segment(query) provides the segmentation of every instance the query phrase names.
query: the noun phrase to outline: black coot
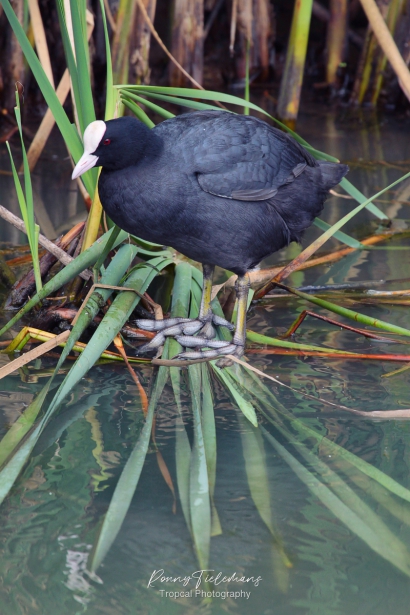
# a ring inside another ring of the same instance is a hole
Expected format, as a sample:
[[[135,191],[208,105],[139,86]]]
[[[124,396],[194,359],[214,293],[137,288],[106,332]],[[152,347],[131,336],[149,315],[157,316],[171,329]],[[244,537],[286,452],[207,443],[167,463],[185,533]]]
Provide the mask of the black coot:
[[[348,170],[346,165],[316,160],[291,137],[258,119],[222,111],[204,111],[185,114],[163,122],[151,129],[135,118],[125,117],[105,122],[97,121],[89,125],[84,134],[84,153],[73,171],[73,179],[94,166],[102,166],[98,188],[103,207],[112,220],[121,228],[148,241],[171,246],[189,257],[203,264],[204,284],[200,313],[198,321],[172,320],[139,322],[140,326],[160,332],[147,347],[152,348],[161,343],[166,335],[175,335],[184,347],[206,347],[211,349],[179,355],[185,358],[213,358],[222,354],[244,354],[248,282],[246,273],[266,257],[294,241],[300,241],[303,233],[320,213],[329,190],[339,183]],[[212,314],[210,304],[213,271],[216,264],[237,274],[238,316],[233,342],[229,344],[209,339],[214,335],[212,323],[230,325]],[[202,328],[201,336],[192,336]]]

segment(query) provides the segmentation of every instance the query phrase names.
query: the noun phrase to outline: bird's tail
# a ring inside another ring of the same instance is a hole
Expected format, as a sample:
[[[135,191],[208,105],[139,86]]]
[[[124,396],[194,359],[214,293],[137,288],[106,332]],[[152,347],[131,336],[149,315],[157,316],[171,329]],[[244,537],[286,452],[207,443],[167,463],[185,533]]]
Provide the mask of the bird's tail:
[[[349,167],[343,164],[326,161],[319,161],[319,164],[322,176],[323,184],[323,188],[327,191],[336,186],[349,171]]]

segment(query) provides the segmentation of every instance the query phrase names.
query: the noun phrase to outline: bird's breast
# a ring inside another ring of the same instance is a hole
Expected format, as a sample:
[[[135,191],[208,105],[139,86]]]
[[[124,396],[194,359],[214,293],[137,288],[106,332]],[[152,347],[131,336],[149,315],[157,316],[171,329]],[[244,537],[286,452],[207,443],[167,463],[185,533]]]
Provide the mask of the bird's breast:
[[[143,167],[129,168],[111,173],[102,171],[99,182],[99,191],[100,199],[104,209],[110,218],[121,228],[144,239],[158,243],[168,243],[170,237],[178,233],[179,221],[183,216],[187,206],[187,201],[190,201],[195,187],[189,188],[195,178],[181,177],[177,173],[167,174],[159,169],[157,173],[145,173]]]

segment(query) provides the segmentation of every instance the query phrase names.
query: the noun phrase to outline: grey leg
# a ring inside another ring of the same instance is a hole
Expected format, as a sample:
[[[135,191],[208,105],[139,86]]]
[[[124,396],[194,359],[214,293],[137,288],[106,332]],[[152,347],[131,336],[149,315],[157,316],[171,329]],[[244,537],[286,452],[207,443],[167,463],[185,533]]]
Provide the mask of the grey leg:
[[[178,318],[173,318],[161,320],[137,320],[136,324],[139,328],[151,331],[156,331],[157,335],[148,343],[139,348],[139,353],[158,348],[164,343],[167,336],[177,337],[182,346],[187,346],[186,341],[195,340],[196,346],[206,346],[209,341],[212,345],[211,339],[215,337],[215,331],[213,324],[227,327],[232,330],[233,326],[229,322],[224,319],[212,314],[211,305],[212,283],[213,280],[214,266],[209,264],[203,264],[203,285],[200,309],[198,319]],[[192,337],[199,332],[202,337]]]
[[[232,342],[227,342],[212,340],[207,341],[202,337],[176,336],[177,341],[186,347],[195,348],[202,348],[193,352],[185,352],[180,354],[178,358],[189,359],[202,359],[200,358],[214,359],[220,356],[231,354],[239,358],[244,354],[246,335],[246,323],[247,303],[250,285],[248,274],[238,277],[235,287],[238,301],[236,328]],[[232,364],[232,360],[222,358],[218,363],[218,367],[225,367]],[[203,349],[204,348],[209,348],[209,350]]]

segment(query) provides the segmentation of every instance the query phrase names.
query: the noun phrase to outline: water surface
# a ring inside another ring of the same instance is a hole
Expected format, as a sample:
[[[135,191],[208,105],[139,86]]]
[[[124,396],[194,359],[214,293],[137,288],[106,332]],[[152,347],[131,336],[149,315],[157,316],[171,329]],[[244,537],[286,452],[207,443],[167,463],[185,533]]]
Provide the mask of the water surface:
[[[28,466],[0,510],[2,533],[0,548],[0,612],[10,615],[45,613],[107,615],[149,614],[222,613],[293,615],[408,614],[410,594],[409,578],[371,548],[344,524],[312,493],[268,440],[262,442],[272,519],[282,543],[281,551],[261,518],[252,499],[244,459],[247,437],[255,437],[255,429],[242,417],[219,382],[213,381],[217,435],[217,474],[215,500],[223,532],[212,539],[209,568],[226,576],[243,576],[250,580],[242,584],[233,581],[210,588],[218,592],[245,592],[239,597],[217,597],[205,607],[195,595],[195,579],[187,584],[156,581],[147,587],[154,571],[163,570],[168,577],[190,577],[199,569],[179,502],[174,516],[172,496],[159,471],[154,448],[150,449],[138,488],[121,532],[95,578],[87,573],[86,564],[100,521],[106,511],[117,480],[144,423],[137,389],[122,365],[101,365],[89,371],[43,434]],[[409,407],[409,371],[384,379],[382,375],[399,367],[397,363],[290,357],[256,354],[249,356],[253,365],[297,389],[359,410],[384,410]],[[409,487],[410,424],[403,420],[368,420],[305,398],[266,380],[265,384],[281,404],[312,429],[389,475],[405,487]],[[297,130],[315,146],[353,164],[349,179],[368,196],[401,175],[400,168],[379,164],[363,167],[359,159],[392,162],[410,160],[408,126],[391,118],[369,126],[355,122],[344,123],[322,110],[306,113]],[[293,274],[293,285],[326,284],[409,277],[408,251],[377,250],[355,253],[342,261]],[[49,235],[67,219],[82,213],[82,203],[69,180],[70,168],[59,142],[53,143],[35,177],[36,192],[49,221]],[[354,483],[363,475],[356,469],[345,475],[342,462],[312,440],[309,449],[355,491],[410,552],[410,506],[393,495],[391,509],[400,509],[399,519]],[[42,372],[56,363],[52,356],[0,382],[2,430],[3,434],[46,381]],[[408,352],[408,346],[390,346],[339,329],[308,317],[297,334],[296,341],[362,352]],[[313,308],[299,298],[280,298],[252,307],[248,325],[252,329],[273,337],[283,333],[302,310]],[[157,423],[157,442],[175,483],[175,419],[178,412],[169,382],[160,401]],[[408,326],[408,307],[387,304],[371,305],[344,303],[347,307],[402,326]],[[380,207],[406,229],[409,209],[408,183],[385,195]],[[259,421],[316,479],[320,474],[262,414]],[[379,223],[365,211],[345,231],[363,237],[376,231]],[[331,198],[322,217],[332,223],[353,206],[352,201]],[[2,204],[17,212],[10,179],[2,175]],[[193,436],[189,392],[183,388],[182,403],[188,434]],[[2,224],[0,240],[13,243],[24,242],[24,237]],[[152,372],[150,367],[136,368],[144,387],[148,388]],[[269,259],[272,264],[297,253],[298,247],[293,246]],[[175,600],[165,592],[192,591],[194,595]],[[403,237],[382,245],[410,246],[409,239]],[[306,234],[305,245],[320,232],[314,228]],[[404,287],[398,283],[388,289]]]

